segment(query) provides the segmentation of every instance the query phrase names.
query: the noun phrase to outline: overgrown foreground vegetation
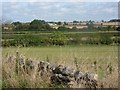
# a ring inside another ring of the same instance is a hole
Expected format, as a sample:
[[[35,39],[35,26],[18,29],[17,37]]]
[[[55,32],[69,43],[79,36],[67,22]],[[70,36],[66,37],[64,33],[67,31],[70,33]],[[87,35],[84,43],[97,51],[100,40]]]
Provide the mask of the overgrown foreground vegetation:
[[[3,48],[3,62],[2,75],[3,73],[2,87],[5,88],[9,87],[10,88],[51,88],[64,88],[68,87],[75,88],[96,88],[89,82],[84,82],[84,79],[82,82],[81,80],[79,84],[73,78],[73,82],[71,82],[68,84],[63,84],[65,83],[57,84],[55,81],[54,83],[52,82],[50,77],[51,75],[51,73],[40,71],[40,73],[39,73],[31,67],[28,69],[25,65],[26,69],[23,69],[24,65],[23,67],[21,63],[19,68],[17,62],[18,61],[32,61],[30,60],[37,62],[43,61],[48,62],[54,64],[58,65],[57,66],[61,65],[65,67],[66,66],[67,66],[73,69],[78,70],[84,74],[88,72],[92,73],[98,76],[98,77],[96,80],[97,85],[95,86],[98,88],[117,88],[118,86],[118,67],[117,63],[118,59],[118,50],[117,46],[106,46],[100,45],[102,46],[75,46],[77,47],[71,46],[58,46],[48,47],[34,47],[26,48],[28,47],[16,48]],[[18,53],[15,52],[17,51]]]

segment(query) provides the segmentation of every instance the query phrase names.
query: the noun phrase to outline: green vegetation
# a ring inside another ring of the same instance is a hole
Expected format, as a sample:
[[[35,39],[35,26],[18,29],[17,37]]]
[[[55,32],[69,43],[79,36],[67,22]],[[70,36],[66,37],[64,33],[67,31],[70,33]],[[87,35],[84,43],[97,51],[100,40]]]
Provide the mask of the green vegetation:
[[[83,45],[88,44],[86,45],[91,44],[98,45],[102,44],[107,45],[118,45],[119,43],[119,33],[117,32],[85,32],[81,33],[75,32],[61,32],[55,31],[57,32],[49,33],[33,32],[23,32],[19,33],[21,32],[15,33],[4,33],[2,36],[2,46],[6,47],[13,46],[21,46],[25,47],[32,46],[44,46],[61,45]]]
[[[13,22],[12,24],[16,27],[12,30],[17,31],[21,30],[19,31],[31,30],[29,31],[36,30],[36,31],[43,30],[51,30],[51,27],[43,20],[39,20],[35,19],[29,23]]]
[[[50,41],[51,41],[53,45],[66,45],[67,43],[67,38],[63,33],[59,32],[54,32],[50,37]]]

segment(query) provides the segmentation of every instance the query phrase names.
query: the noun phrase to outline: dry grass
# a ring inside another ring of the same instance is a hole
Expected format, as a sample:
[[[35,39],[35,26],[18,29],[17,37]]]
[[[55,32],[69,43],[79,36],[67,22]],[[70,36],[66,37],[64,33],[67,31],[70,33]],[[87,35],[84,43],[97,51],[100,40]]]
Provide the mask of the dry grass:
[[[16,73],[16,61],[15,63],[16,59],[14,55],[11,60],[9,57],[3,60],[3,67],[2,71],[3,77],[3,88],[42,88],[49,87],[50,82],[49,81],[48,77],[47,76],[41,77],[35,74],[35,72],[33,71],[29,72],[32,74],[28,74],[19,70],[19,74]]]
[[[33,49],[32,47],[30,50],[34,49],[33,50],[33,52],[32,52],[28,50],[25,55],[26,56],[24,59],[28,59],[26,57],[29,57],[35,55],[32,59],[39,60],[46,60],[46,59],[52,63],[62,64],[66,66],[73,68],[80,68],[78,69],[84,73],[88,71],[90,72],[97,73],[99,78],[98,79],[98,83],[99,87],[110,88],[117,88],[118,86],[118,74],[117,55],[117,51],[116,47],[109,48],[104,47],[96,48],[97,47],[90,49],[92,48],[88,47],[87,46],[88,52],[84,50],[87,48],[75,48],[74,46],[72,50],[72,48],[68,49],[64,48],[52,48],[54,49],[46,48],[42,48],[38,50],[35,48]],[[9,49],[8,53],[6,48],[6,50],[2,50],[4,51],[3,60],[3,66],[2,70],[3,80],[3,88],[7,87],[20,88],[27,88],[25,87],[34,88],[41,88],[60,87],[65,87],[63,86],[55,86],[51,84],[50,79],[46,74],[42,77],[38,75],[34,74],[34,72],[30,72],[33,74],[29,75],[23,72],[18,75],[15,71],[15,63],[16,57],[15,53],[9,53],[12,51],[15,52],[16,49],[13,48],[13,49]],[[25,48],[18,49],[23,56],[25,52]],[[84,88],[84,84],[83,86],[77,86],[75,82],[74,81],[73,87],[78,88]],[[34,58],[38,55],[32,53],[35,53],[35,49],[38,54],[39,58],[38,59]],[[78,64],[78,66],[76,67],[76,63]],[[80,50],[83,51],[83,52],[78,51]],[[12,58],[9,57],[12,56]],[[51,51],[53,50],[54,52]],[[104,51],[107,50],[106,52]],[[93,51],[92,53],[90,52]],[[75,60],[76,62],[75,64]],[[44,53],[45,52],[47,53]],[[62,52],[64,53],[61,53]]]

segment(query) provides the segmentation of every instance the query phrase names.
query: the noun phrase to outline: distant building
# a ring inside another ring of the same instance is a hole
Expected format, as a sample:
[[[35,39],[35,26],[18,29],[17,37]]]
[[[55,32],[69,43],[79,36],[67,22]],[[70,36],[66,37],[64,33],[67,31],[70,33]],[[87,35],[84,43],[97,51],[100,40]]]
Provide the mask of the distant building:
[[[73,22],[66,22],[69,26],[73,25]]]
[[[87,22],[81,22],[80,25],[86,26]]]
[[[48,23],[48,25],[52,26],[56,26],[58,24],[52,23]]]
[[[14,25],[10,24],[3,24],[2,26],[2,30],[13,30],[14,29]]]
[[[117,27],[120,26],[120,22],[105,22],[104,21],[103,26],[113,26]]]
[[[80,26],[76,25],[65,25],[64,27],[71,29],[74,27],[76,27],[78,29],[87,28],[89,26],[84,26],[78,25]],[[57,26],[52,26],[52,28],[58,29],[59,26],[60,28],[60,25],[55,25]]]

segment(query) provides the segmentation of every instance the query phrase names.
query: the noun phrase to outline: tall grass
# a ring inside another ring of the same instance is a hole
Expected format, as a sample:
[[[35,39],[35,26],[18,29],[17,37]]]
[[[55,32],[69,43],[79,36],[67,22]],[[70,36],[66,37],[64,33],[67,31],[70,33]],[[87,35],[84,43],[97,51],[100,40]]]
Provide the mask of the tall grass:
[[[19,48],[18,50],[21,55],[26,57],[24,59],[31,58],[34,60],[41,60],[48,61],[51,63],[63,64],[64,66],[68,66],[72,68],[76,68],[76,67],[81,71],[85,73],[86,72],[90,72],[99,74],[98,75],[99,87],[101,84],[101,88],[103,84],[103,87],[108,88],[112,87],[113,88],[117,88],[118,86],[118,64],[117,66],[118,54],[117,47],[113,46],[81,46],[77,47],[39,47],[23,48]],[[36,88],[42,88],[59,87],[63,87],[61,86],[55,86],[51,84],[50,79],[50,78],[46,76],[42,77],[38,76],[34,77],[34,73],[30,74],[32,75],[25,74],[27,73],[22,73],[18,75],[15,72],[15,65],[16,55],[15,55],[17,48],[3,48],[3,66],[2,70],[3,78],[3,88],[8,87],[19,88],[23,87]],[[12,56],[12,62],[8,62],[10,56]],[[79,87],[74,84],[73,86],[74,87]]]

